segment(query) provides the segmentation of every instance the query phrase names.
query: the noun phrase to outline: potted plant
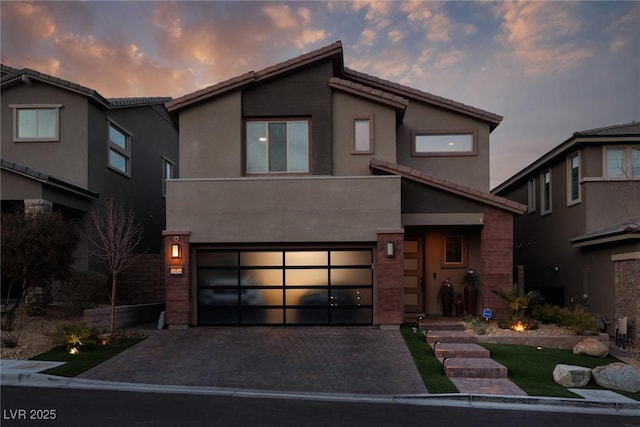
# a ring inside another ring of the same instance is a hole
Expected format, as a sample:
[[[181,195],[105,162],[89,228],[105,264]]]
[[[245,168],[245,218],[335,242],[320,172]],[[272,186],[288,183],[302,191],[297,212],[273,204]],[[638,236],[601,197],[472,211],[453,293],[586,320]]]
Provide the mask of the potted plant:
[[[454,298],[454,293],[452,285],[448,277],[443,283],[440,289],[439,293],[439,297],[441,301],[443,314],[446,317],[451,317],[452,313]]]
[[[465,272],[463,280],[464,287],[463,290],[465,310],[467,314],[471,315],[475,315],[476,308],[477,292],[477,285],[479,281],[479,277],[477,271],[473,268],[468,268]]]

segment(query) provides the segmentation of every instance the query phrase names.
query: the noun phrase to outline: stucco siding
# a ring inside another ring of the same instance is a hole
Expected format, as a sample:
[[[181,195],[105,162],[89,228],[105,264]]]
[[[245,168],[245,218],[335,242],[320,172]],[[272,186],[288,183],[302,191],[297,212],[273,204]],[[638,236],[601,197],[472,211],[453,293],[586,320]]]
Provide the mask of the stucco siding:
[[[85,96],[34,81],[29,85],[20,85],[2,90],[2,159],[26,166],[78,186],[86,188],[88,184],[88,150],[86,142],[88,130],[87,126],[88,102]],[[8,105],[36,105],[61,104],[59,111],[59,141],[49,142],[13,142],[13,111]]]
[[[397,133],[397,153],[398,163],[457,183],[484,191],[489,191],[489,125],[474,119],[416,102],[411,102],[407,108],[403,122]],[[460,156],[412,156],[411,148],[413,143],[412,131],[437,130],[437,129],[460,130],[475,130],[477,137],[477,154]]]
[[[243,138],[241,107],[241,91],[235,91],[209,102],[200,104],[181,112],[180,117],[179,145],[180,149],[180,178],[235,177],[242,176],[243,170],[242,148]]]
[[[332,167],[334,176],[365,176],[370,174],[369,165],[371,159],[376,158],[396,163],[396,115],[393,109],[376,103],[335,91],[333,95],[333,162]],[[373,144],[374,152],[370,154],[352,154],[354,134],[354,118],[367,116],[373,121]]]
[[[376,229],[396,229],[400,227],[400,177],[394,176],[379,177],[343,178],[326,177],[304,178],[260,178],[209,180],[178,180],[169,183],[167,199],[167,230],[189,230],[192,243],[295,242],[333,242],[376,241]]]

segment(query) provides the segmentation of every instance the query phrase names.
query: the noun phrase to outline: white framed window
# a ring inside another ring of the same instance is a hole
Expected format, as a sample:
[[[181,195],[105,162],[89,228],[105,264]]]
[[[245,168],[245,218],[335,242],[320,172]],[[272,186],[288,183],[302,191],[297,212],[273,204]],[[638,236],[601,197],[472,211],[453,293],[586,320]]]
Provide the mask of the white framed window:
[[[640,147],[611,146],[609,147],[604,147],[603,164],[604,175],[606,179],[640,179]]]
[[[552,185],[551,170],[546,170],[541,173],[541,215],[543,215],[551,213],[552,207]]]
[[[166,190],[167,180],[174,178],[174,163],[170,160],[163,156],[162,159],[163,176],[162,185],[162,191],[163,196],[166,196]]]
[[[374,148],[373,115],[357,115],[353,121],[353,135],[351,151],[352,154],[374,154]]]
[[[477,136],[475,130],[465,130],[438,129],[432,130],[416,131],[413,133],[412,156],[444,156],[467,155],[477,155]]]
[[[130,163],[131,157],[131,134],[122,127],[109,120],[108,123],[108,167],[127,176],[131,176],[131,167]]]
[[[13,110],[13,138],[14,142],[54,142],[59,141],[59,111],[63,104],[32,104],[18,105],[12,104],[8,106]]]
[[[581,188],[580,184],[581,174],[580,157],[579,153],[574,153],[567,158],[567,201],[568,205],[578,204],[581,200]]]
[[[310,124],[308,120],[262,120],[258,121],[250,120],[246,122],[246,173],[251,174],[286,173],[309,173],[309,156]]]
[[[528,197],[528,212],[531,213],[536,211],[537,207],[537,196],[536,183],[536,179],[537,178],[533,177],[529,179],[527,187]]]

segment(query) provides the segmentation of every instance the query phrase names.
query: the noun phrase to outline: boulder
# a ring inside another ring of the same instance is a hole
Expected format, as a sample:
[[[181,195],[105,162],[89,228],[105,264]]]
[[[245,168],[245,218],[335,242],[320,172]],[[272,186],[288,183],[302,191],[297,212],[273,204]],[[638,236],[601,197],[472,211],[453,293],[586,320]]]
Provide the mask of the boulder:
[[[586,355],[605,358],[609,352],[608,346],[599,340],[595,338],[586,338],[575,345],[573,349],[573,354],[580,355]]]
[[[640,392],[640,369],[634,366],[620,362],[616,362],[606,365],[597,367],[592,370],[592,374],[597,384],[606,388],[630,392]]]
[[[591,380],[591,369],[579,366],[562,364],[557,364],[553,371],[553,377],[555,382],[565,387],[583,387]]]

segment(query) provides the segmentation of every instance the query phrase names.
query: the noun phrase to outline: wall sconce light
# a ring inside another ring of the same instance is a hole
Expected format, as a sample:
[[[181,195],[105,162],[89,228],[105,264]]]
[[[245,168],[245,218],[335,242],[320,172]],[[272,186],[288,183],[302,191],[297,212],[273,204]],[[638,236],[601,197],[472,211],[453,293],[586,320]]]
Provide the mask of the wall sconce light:
[[[385,252],[387,257],[391,258],[395,257],[395,251],[394,242],[392,241],[388,241],[385,245]]]
[[[558,273],[560,270],[559,266],[554,266],[550,269],[555,273]]]
[[[173,243],[171,246],[171,257],[175,259],[176,258],[181,258],[181,248],[179,243]]]

